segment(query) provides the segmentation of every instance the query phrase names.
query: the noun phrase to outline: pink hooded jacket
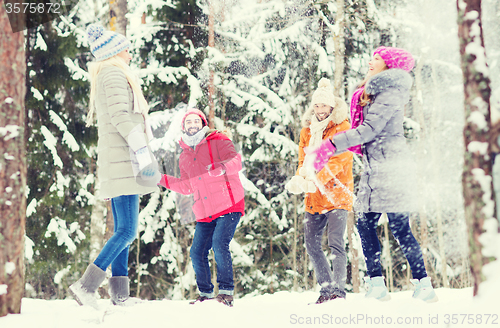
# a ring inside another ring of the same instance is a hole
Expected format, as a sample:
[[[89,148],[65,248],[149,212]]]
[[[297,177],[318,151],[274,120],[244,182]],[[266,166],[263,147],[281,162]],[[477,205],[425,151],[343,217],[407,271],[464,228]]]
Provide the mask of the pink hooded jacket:
[[[239,212],[244,216],[244,190],[239,177],[239,172],[242,168],[241,155],[236,152],[233,143],[226,135],[219,131],[210,131],[204,139],[193,149],[180,139],[180,146],[184,149],[179,158],[180,178],[175,177],[164,174],[159,184],[166,188],[185,195],[193,194],[194,202],[193,211],[198,222],[210,222],[223,215],[234,212]],[[209,170],[216,169],[221,166],[225,172],[219,176],[209,174]]]

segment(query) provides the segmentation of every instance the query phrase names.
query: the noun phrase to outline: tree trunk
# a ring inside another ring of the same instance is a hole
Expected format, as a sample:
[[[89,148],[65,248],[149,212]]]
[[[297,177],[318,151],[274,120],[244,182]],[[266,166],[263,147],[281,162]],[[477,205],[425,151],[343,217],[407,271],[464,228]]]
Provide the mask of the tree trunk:
[[[335,27],[336,27],[334,36],[335,58],[334,86],[334,95],[344,98],[343,80],[344,78],[345,52],[345,40],[344,31],[345,25],[344,0],[337,0],[336,3],[337,10]]]
[[[209,80],[208,87],[208,92],[209,114],[208,121],[210,130],[214,128],[215,112],[215,106],[214,101],[215,97],[214,74],[214,68],[212,64],[210,64]],[[214,21],[215,19],[214,14],[214,10],[213,1],[209,1],[209,15],[208,26],[209,30],[208,39],[208,47],[213,48],[215,47],[214,26]]]
[[[126,35],[126,31],[128,22],[126,16],[125,16],[128,12],[127,0],[110,0],[109,4],[110,8],[110,30],[114,31],[123,35]]]
[[[93,262],[97,257],[99,253],[103,246],[104,239],[105,225],[104,213],[106,212],[106,203],[104,200],[96,199],[92,209],[91,217],[90,234],[90,243],[89,262]],[[96,185],[98,182],[96,179]]]
[[[481,0],[457,0],[458,18],[458,33],[460,44],[461,63],[464,82],[464,101],[465,115],[464,142],[466,150],[464,156],[464,170],[462,178],[465,207],[465,216],[468,228],[471,272],[474,282],[473,295],[477,295],[479,285],[482,280],[481,270],[487,260],[482,254],[482,247],[479,239],[483,231],[483,221],[493,218],[495,207],[491,174],[493,153],[491,148],[498,149],[495,138],[490,135],[491,126],[490,119],[490,97],[491,91],[487,70],[481,20]]]
[[[305,247],[304,246],[303,253],[303,285],[305,290],[308,290],[308,273],[309,275],[308,265],[309,261],[307,251]]]
[[[25,107],[24,109],[24,100],[26,91],[25,80],[26,68],[24,46],[24,31],[13,33],[5,10],[0,10],[0,61],[2,65],[2,71],[0,75],[0,155],[0,208],[0,318],[10,313],[20,313],[21,307],[21,302],[24,292],[24,277],[25,271],[24,260],[26,208],[26,198],[25,194],[26,182]],[[10,18],[21,20],[25,18],[21,15]]]
[[[329,28],[333,36],[335,53],[335,57],[334,88],[334,95],[343,98],[344,94],[343,82],[344,76],[345,54],[345,35],[344,31],[345,25],[345,13],[344,6],[345,8],[344,0],[336,0],[336,5],[337,9],[336,16],[336,21],[334,25],[331,24],[326,16],[321,9],[319,5],[315,5],[316,8],[320,17]]]
[[[293,197],[294,208],[293,217],[293,228],[294,230],[293,235],[292,256],[292,262],[294,275],[293,280],[293,291],[298,291],[298,276],[297,255],[297,246],[298,240],[297,236],[298,230],[297,232],[298,227],[297,202],[297,197],[295,194]]]
[[[391,248],[389,238],[389,229],[388,218],[386,213],[383,213],[382,216],[384,231],[384,235],[383,248],[382,252],[385,253],[385,257],[387,260],[386,274],[387,282],[387,286],[390,292],[394,292],[393,273],[393,265],[391,252]]]
[[[349,246],[349,249],[351,253],[351,277],[353,289],[354,293],[359,293],[360,282],[359,277],[359,272],[358,263],[359,259],[358,254],[358,250],[354,246],[354,242],[355,234],[354,227],[355,217],[353,212],[348,212],[347,230]]]

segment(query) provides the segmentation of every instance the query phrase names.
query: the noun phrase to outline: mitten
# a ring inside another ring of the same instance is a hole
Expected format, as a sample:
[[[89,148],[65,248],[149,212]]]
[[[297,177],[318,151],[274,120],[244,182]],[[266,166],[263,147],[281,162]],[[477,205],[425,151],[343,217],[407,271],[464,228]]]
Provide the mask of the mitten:
[[[294,194],[300,194],[304,192],[307,193],[311,193],[316,192],[316,187],[313,181],[312,181],[308,179],[304,179],[304,177],[295,175],[285,186],[285,188],[290,192]]]
[[[139,171],[141,171],[147,166],[152,163],[151,157],[150,156],[149,151],[147,147],[142,147],[135,152],[135,155],[137,159],[139,166]]]
[[[307,178],[306,178],[301,186],[302,190],[306,193],[312,193],[316,192],[317,189],[315,184],[314,183],[314,182]]]
[[[312,193],[316,192],[316,186],[312,180],[310,178],[315,175],[315,172],[308,172],[306,165],[308,160],[308,156],[306,154],[306,157],[304,161],[304,166],[302,166],[299,170],[299,176],[304,177],[304,181],[300,185],[302,190],[307,193]]]
[[[151,165],[140,171],[141,178],[146,180],[151,179],[155,176],[156,172],[156,169]]]
[[[292,177],[292,178],[285,186],[285,187],[290,193],[295,194],[299,194],[303,192],[303,190],[301,187],[301,185],[304,180],[304,178],[296,175]]]
[[[314,156],[310,156],[306,155],[305,157],[303,166],[299,169],[299,175],[305,178],[308,177],[312,177],[316,175],[313,165]]]
[[[332,141],[327,137],[321,144],[318,148],[312,149],[309,147],[304,149],[308,155],[313,157],[313,166],[316,171],[320,171],[326,164],[331,157],[335,154],[336,148]]]
[[[225,169],[223,164],[220,163],[217,163],[209,165],[205,168],[207,168],[209,176],[213,177],[217,177],[222,175],[225,173]]]

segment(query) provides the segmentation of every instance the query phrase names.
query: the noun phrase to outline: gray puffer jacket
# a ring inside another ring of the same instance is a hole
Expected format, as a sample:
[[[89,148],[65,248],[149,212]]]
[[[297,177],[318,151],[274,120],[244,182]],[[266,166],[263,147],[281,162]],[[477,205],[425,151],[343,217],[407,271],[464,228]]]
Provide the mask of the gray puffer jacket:
[[[339,152],[349,147],[362,144],[363,154],[364,171],[361,177],[357,199],[355,206],[356,211],[385,213],[400,212],[410,212],[416,210],[416,197],[415,190],[416,186],[414,162],[407,146],[403,128],[404,106],[409,102],[409,89],[412,84],[412,78],[406,71],[399,69],[389,69],[377,74],[370,79],[366,85],[366,93],[373,95],[372,103],[363,108],[364,121],[359,127],[334,136],[333,140]]]
[[[110,66],[102,69],[97,78],[97,91],[95,102],[98,126],[98,154],[97,167],[100,184],[99,198],[113,198],[123,195],[146,194],[155,191],[158,187],[145,187],[137,184],[133,172],[130,151],[134,152],[145,146],[150,146],[145,131],[145,121],[142,114],[135,113],[133,109],[134,103],[132,90],[122,69],[114,66]]]

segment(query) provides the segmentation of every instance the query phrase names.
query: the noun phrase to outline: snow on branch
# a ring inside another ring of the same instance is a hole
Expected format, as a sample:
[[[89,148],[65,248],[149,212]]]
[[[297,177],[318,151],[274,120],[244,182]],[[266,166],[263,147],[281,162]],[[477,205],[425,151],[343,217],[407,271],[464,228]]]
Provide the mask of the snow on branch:
[[[14,125],[8,125],[4,127],[0,127],[0,137],[4,137],[5,142],[6,141],[17,137],[18,135],[19,137],[20,126]]]
[[[58,156],[56,148],[57,140],[52,134],[48,128],[44,126],[41,127],[41,132],[45,139],[42,143],[48,148],[52,155],[53,159],[54,165],[59,166],[62,170],[63,166],[63,163],[60,157]]]
[[[90,79],[90,74],[86,71],[81,68],[77,63],[78,60],[76,59],[75,58],[73,62],[70,58],[66,57],[65,59],[64,57],[64,62],[68,69],[72,74],[72,78],[75,80],[89,81]]]
[[[75,152],[80,150],[79,144],[78,143],[72,134],[68,131],[67,127],[60,117],[53,111],[51,110],[50,109],[49,114],[52,122],[59,128],[62,133],[63,131],[63,142],[68,145],[68,146],[71,150],[71,151]]]
[[[49,224],[45,233],[45,237],[49,238],[53,233],[57,239],[57,245],[59,246],[66,245],[66,253],[74,253],[76,250],[76,246],[75,242],[78,243],[82,240],[86,238],[84,233],[80,230],[80,226],[78,222],[74,222],[70,224],[68,228],[65,220],[56,217],[52,218]],[[69,235],[76,234],[73,239]]]

